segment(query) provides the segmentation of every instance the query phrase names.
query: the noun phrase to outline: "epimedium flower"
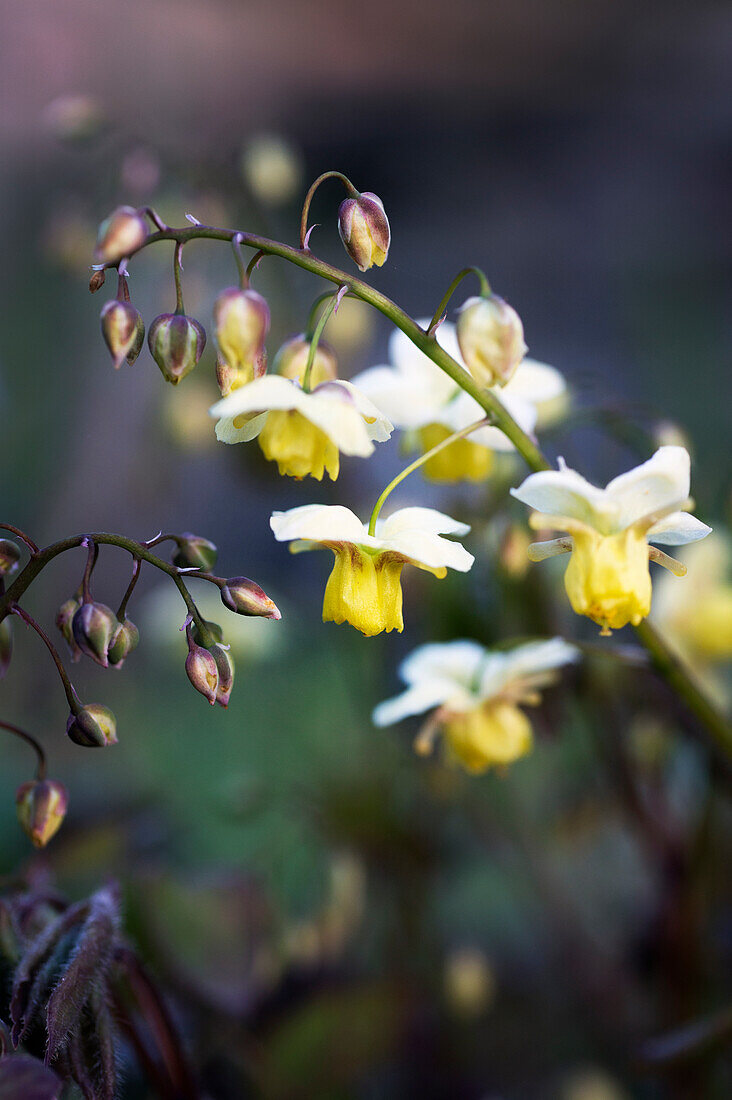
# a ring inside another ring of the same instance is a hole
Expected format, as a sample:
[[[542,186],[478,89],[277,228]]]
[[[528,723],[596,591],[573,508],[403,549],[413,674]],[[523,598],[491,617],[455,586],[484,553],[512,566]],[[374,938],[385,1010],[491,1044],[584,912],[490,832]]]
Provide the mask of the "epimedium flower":
[[[326,471],[333,481],[338,477],[341,453],[365,457],[374,453],[373,441],[385,441],[391,436],[392,425],[376,406],[352,384],[341,380],[325,381],[307,393],[297,381],[274,375],[257,379],[235,391],[211,407],[210,414],[218,419],[215,435],[224,443],[237,443],[257,438],[266,459],[277,462],[280,474],[301,479],[308,475],[320,481]]]
[[[272,514],[270,522],[276,540],[293,543],[293,551],[324,547],[334,551],[335,562],[324,592],[323,621],[348,622],[367,636],[403,629],[401,574],[407,563],[443,579],[448,567],[466,573],[473,564],[473,556],[460,544],[442,536],[448,535],[461,536],[469,532],[468,526],[430,508],[410,507],[398,510],[377,524],[373,535],[352,511],[342,506],[307,505]]]
[[[690,461],[688,452],[681,446],[662,446],[648,461],[610,481],[604,489],[594,486],[560,459],[558,471],[543,471],[529,475],[511,494],[534,510],[529,522],[534,529],[564,531],[568,535],[529,546],[529,556],[534,562],[568,551],[571,555],[565,574],[565,587],[573,610],[600,624],[604,635],[629,623],[636,625],[650,613],[652,593],[649,559],[682,576],[687,572],[684,566],[650,544],[680,545],[706,537],[712,529],[682,509],[689,504]]]
[[[400,331],[395,331],[390,339],[389,352],[390,365],[370,368],[353,378],[353,383],[382,409],[396,427],[406,432],[405,442],[408,448],[424,453],[453,433],[480,419],[485,413],[477,403]],[[566,385],[560,372],[545,364],[524,358],[508,383],[497,390],[501,401],[524,431],[530,432],[555,420],[566,402]],[[459,440],[426,462],[423,468],[424,475],[433,481],[452,482],[464,479],[479,482],[488,477],[493,469],[495,452],[513,452],[513,445],[499,428],[487,426],[472,434],[469,439]],[[436,333],[437,341],[464,368],[454,324],[444,321]],[[421,319],[419,323],[425,329],[430,321]]]
[[[448,754],[469,772],[479,774],[494,766],[506,766],[529,752],[533,742],[531,722],[521,707],[540,703],[540,690],[556,681],[559,667],[578,661],[579,651],[559,637],[547,641],[531,642],[506,651],[492,651],[473,641],[457,640],[442,644],[433,643],[418,647],[400,664],[399,675],[407,686],[402,694],[382,703],[374,709],[373,720],[378,727],[392,725],[409,716],[432,712],[415,740],[415,749],[423,756],[431,752],[435,738],[441,734]]]

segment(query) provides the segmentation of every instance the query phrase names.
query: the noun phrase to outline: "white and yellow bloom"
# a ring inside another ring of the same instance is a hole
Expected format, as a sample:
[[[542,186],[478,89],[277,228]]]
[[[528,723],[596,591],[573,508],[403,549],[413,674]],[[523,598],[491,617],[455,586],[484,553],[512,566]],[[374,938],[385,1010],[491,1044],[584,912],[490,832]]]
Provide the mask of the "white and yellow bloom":
[[[325,590],[322,621],[349,622],[368,637],[386,631],[403,630],[401,575],[404,565],[409,564],[443,578],[449,568],[464,572],[471,568],[474,559],[463,546],[442,536],[468,534],[468,526],[430,508],[410,507],[399,510],[377,523],[375,536],[370,535],[367,528],[353,512],[342,506],[307,505],[272,514],[270,524],[277,540],[294,542],[293,550],[327,548],[333,550],[335,561]]]
[[[374,709],[373,720],[378,727],[392,725],[409,716],[433,711],[417,737],[414,748],[422,754],[430,753],[436,735],[441,734],[449,754],[469,772],[480,773],[492,766],[507,765],[529,752],[533,741],[531,723],[520,706],[539,704],[541,689],[555,682],[558,668],[579,660],[578,650],[558,637],[550,640],[525,644],[508,651],[492,651],[473,641],[458,640],[443,644],[430,644],[419,647],[402,662],[398,673],[408,688],[400,695],[382,703]]]
[[[308,393],[304,391],[298,382],[281,376],[272,375],[254,380],[215,404],[209,412],[218,419],[216,437],[226,443],[237,443],[259,438],[259,444],[266,458],[277,462],[280,473],[300,479],[308,475],[321,481],[325,470],[334,481],[339,474],[339,453],[366,457],[374,453],[373,441],[385,441],[390,437],[392,425],[376,406],[352,384],[341,380],[324,382]]]
[[[532,560],[539,561],[563,552],[572,553],[565,574],[565,589],[575,613],[586,615],[601,626],[604,634],[630,623],[637,625],[650,611],[652,594],[649,558],[681,577],[686,573],[685,567],[648,543],[678,545],[704,538],[712,529],[680,508],[689,505],[690,463],[688,452],[681,446],[663,446],[643,464],[613,479],[603,490],[593,485],[559,459],[559,470],[531,474],[512,495],[535,510],[530,519],[531,527],[568,532],[566,537],[533,544],[528,551]]]
[[[423,453],[455,432],[475,422],[485,415],[484,410],[399,330],[390,338],[389,355],[391,365],[371,368],[354,377],[353,382],[382,409],[396,427],[408,433],[407,444]],[[531,360],[523,360],[508,383],[495,392],[524,432],[529,432],[556,419],[566,399],[566,386],[562,375],[553,367]],[[494,452],[512,452],[514,446],[501,430],[495,427],[485,427],[454,443],[428,461],[423,468],[425,476],[435,481],[484,480],[494,467]],[[461,355],[454,325],[445,321],[436,332],[438,342],[468,373]],[[425,328],[430,322],[423,320],[418,323]]]

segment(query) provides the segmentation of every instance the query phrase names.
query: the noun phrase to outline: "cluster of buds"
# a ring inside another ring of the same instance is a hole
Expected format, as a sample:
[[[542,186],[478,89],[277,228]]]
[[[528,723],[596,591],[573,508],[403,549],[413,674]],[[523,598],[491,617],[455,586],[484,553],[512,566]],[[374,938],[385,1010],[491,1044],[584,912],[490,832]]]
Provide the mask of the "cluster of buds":
[[[217,703],[224,708],[228,706],[234,679],[234,663],[228,647],[223,644],[223,634],[218,624],[205,622],[206,635],[204,639],[199,631],[189,623],[186,629],[188,652],[185,665],[186,673],[193,687],[198,691],[213,705]],[[208,645],[200,644],[205,640]]]
[[[95,600],[72,597],[60,606],[55,623],[69,646],[71,658],[76,663],[84,654],[103,667],[121,667],[126,658],[139,643],[139,631],[133,622],[126,617],[121,623],[110,607]]]

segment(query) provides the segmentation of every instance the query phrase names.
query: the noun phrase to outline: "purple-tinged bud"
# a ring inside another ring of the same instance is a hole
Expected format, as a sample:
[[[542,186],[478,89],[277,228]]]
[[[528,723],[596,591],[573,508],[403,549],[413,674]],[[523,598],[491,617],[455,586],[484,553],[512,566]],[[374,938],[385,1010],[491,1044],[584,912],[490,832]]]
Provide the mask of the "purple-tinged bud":
[[[198,321],[183,314],[174,313],[158,315],[150,326],[148,334],[148,343],[150,350],[166,381],[176,385],[196,366],[203,352],[206,342],[206,334],[204,328]]]
[[[218,673],[218,680],[215,702],[227,709],[234,681],[234,662],[229,649],[220,644],[216,644],[211,647],[210,652],[214,659]]]
[[[143,216],[131,206],[122,206],[117,208],[100,224],[94,258],[95,263],[116,264],[136,251],[145,243],[148,235],[148,226]]]
[[[0,538],[0,577],[7,576],[14,572],[20,559],[21,553],[20,549],[16,543],[11,540]]]
[[[488,296],[469,298],[461,308],[456,327],[457,337],[462,356],[468,369],[476,381],[483,386],[504,385],[509,381],[528,350],[525,343],[522,322],[514,309],[498,296],[492,294]]]
[[[289,379],[302,383],[306,368],[310,350],[310,341],[305,338],[304,333],[288,339],[277,352],[273,364],[274,371]],[[328,344],[321,340],[316,350],[311,372],[310,381],[311,390],[323,383],[337,378],[338,366],[335,354]]]
[[[111,641],[119,625],[116,615],[107,605],[93,601],[85,601],[79,608],[72,618],[72,628],[74,640],[81,651],[103,667],[108,667],[108,653]]]
[[[194,688],[207,698],[208,702],[213,706],[216,702],[219,679],[217,663],[211,652],[204,648],[195,644],[189,634],[189,652],[186,659],[185,668],[187,676]]]
[[[178,541],[171,560],[174,565],[180,568],[197,568],[204,572],[210,571],[216,563],[218,551],[216,546],[210,541],[202,537],[189,533],[183,533]]]
[[[112,356],[115,369],[119,369],[125,360],[131,365],[139,354],[144,340],[145,328],[141,314],[130,302],[117,299],[112,299],[104,305],[100,315],[102,335]]]
[[[281,613],[273,602],[259,585],[245,577],[228,578],[221,589],[222,602],[231,610],[239,614],[250,616],[259,616],[277,620],[281,619]]]
[[[7,673],[12,657],[12,629],[9,617],[0,621],[0,679],[3,679]]]
[[[77,713],[72,712],[69,716],[66,729],[67,734],[72,741],[78,745],[86,747],[106,747],[117,743],[116,720],[111,710],[102,704],[87,704],[79,709]]]
[[[106,277],[104,268],[93,272],[90,278],[89,287],[90,293],[94,294],[104,285]]]
[[[338,213],[338,228],[341,239],[348,254],[361,271],[365,271],[375,265],[380,267],[385,263],[390,245],[390,227],[381,199],[373,193],[366,192],[347,198],[341,203]]]
[[[108,661],[110,666],[121,668],[126,658],[137,646],[139,642],[139,630],[131,620],[125,619],[117,628],[111,639],[108,651]]]
[[[69,648],[71,660],[75,663],[79,661],[82,655],[82,651],[76,642],[73,631],[73,618],[81,606],[80,600],[72,598],[63,603],[57,612],[56,625],[62,634]]]
[[[68,807],[68,794],[63,785],[54,780],[29,781],[20,786],[16,793],[17,816],[22,828],[37,848],[43,848],[57,832],[63,821]]]
[[[266,373],[266,357],[264,342],[270,327],[270,311],[265,299],[254,290],[229,287],[221,292],[216,298],[213,309],[214,323],[214,336],[221,359],[240,377],[243,384]]]

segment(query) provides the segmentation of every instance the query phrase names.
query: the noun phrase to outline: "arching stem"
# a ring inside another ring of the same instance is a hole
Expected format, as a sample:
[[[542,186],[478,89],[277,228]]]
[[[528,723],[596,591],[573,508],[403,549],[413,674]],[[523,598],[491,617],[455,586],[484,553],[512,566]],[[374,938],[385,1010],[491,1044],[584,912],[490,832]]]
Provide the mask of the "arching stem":
[[[344,184],[349,198],[353,198],[358,197],[359,193],[348,178],[340,172],[334,171],[329,171],[320,175],[313,183],[308,191],[304,201],[301,218],[300,231],[300,246],[302,250],[306,250],[306,244],[308,229],[307,224],[310,206],[314,195],[319,186],[326,180],[330,178],[337,178]]]
[[[490,285],[484,272],[479,267],[471,266],[463,269],[453,279],[433,315],[427,330],[429,335],[433,335],[446,312],[448,304],[453,294],[463,279],[472,274],[476,275],[480,282],[480,295],[487,298],[491,293]]]
[[[69,706],[73,713],[77,713],[80,708],[78,696],[65,670],[57,650],[41,626],[26,612],[15,603],[10,610],[17,615],[38,634],[46,646],[55,664],[60,677]]]
[[[47,767],[45,753],[41,745],[34,737],[18,727],[0,719],[0,728],[14,735],[25,742],[35,751],[37,759],[36,775],[37,781],[41,781],[45,780]]]

